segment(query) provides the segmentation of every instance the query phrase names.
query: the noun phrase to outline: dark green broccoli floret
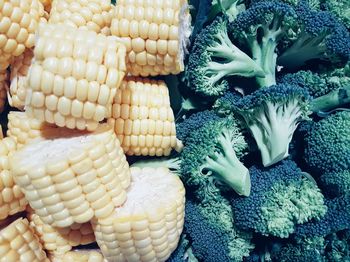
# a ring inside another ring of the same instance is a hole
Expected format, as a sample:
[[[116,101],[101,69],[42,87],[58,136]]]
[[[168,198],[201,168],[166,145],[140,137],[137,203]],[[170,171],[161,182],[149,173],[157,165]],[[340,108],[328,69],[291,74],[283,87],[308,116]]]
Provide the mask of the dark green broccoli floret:
[[[324,7],[329,11],[339,18],[344,25],[350,30],[350,5],[349,0],[323,0],[324,2]]]
[[[306,222],[313,218],[318,219],[322,217],[326,212],[326,208],[323,196],[316,184],[303,176],[302,172],[293,161],[285,160],[278,164],[268,169],[259,169],[255,167],[250,168],[252,189],[250,197],[232,197],[232,204],[236,225],[244,230],[252,230],[263,235],[268,235],[286,238],[295,231],[295,226]]]
[[[297,86],[280,84],[278,85],[259,89],[250,95],[245,96],[241,99],[234,100],[233,111],[242,116],[247,127],[251,132],[256,142],[261,154],[263,166],[268,166],[278,162],[288,156],[288,150],[290,142],[299,122],[307,117],[308,111],[309,95],[305,90]]]
[[[168,262],[198,262],[197,258],[193,255],[191,245],[190,247],[190,242],[187,238],[185,234],[182,234],[178,245],[177,248],[171,255],[167,261]]]
[[[199,34],[197,36],[194,42],[193,48],[190,54],[187,70],[187,78],[189,82],[189,86],[197,93],[209,97],[215,97],[223,94],[229,87],[227,77],[235,75],[247,77],[263,76],[263,71],[252,59],[233,44],[230,39],[227,30],[227,18],[219,16]]]
[[[331,197],[329,198],[339,197],[345,195],[350,195],[350,169],[347,169],[342,171],[322,174],[320,178],[320,187],[326,196]]]
[[[199,261],[208,262],[220,262],[229,261],[238,262],[242,261],[243,257],[248,256],[250,251],[255,247],[250,241],[252,236],[250,234],[236,230],[234,224],[232,210],[228,202],[225,198],[221,197],[221,198],[211,202],[206,205],[197,203],[190,199],[187,198],[185,212],[186,213],[184,230],[189,237],[191,243],[193,254],[197,257]]]
[[[230,115],[234,113],[234,105],[238,98],[239,99],[243,96],[239,93],[234,91],[228,91],[222,96],[216,100],[213,106],[213,108],[217,114],[222,115]]]
[[[326,237],[326,255],[327,261],[334,262],[346,262],[350,261],[350,231],[348,228],[347,230],[343,230],[336,233],[334,233]]]
[[[264,71],[264,75],[256,78],[260,87],[267,87],[276,84],[275,74],[276,70],[277,48],[280,40],[287,36],[290,30],[294,27],[296,20],[296,14],[291,6],[283,3],[272,1],[262,1],[252,5],[245,11],[240,13],[232,24],[231,29],[238,40],[249,49],[254,60]]]
[[[244,155],[247,148],[247,144],[235,120],[231,117],[203,121],[202,126],[192,131],[185,141],[185,146],[181,154],[181,175],[186,185],[195,188],[195,192],[200,199],[209,200],[211,195],[213,195],[220,190],[218,185],[228,186],[241,195],[246,196],[250,194],[250,178],[248,170],[238,159]]]
[[[304,158],[314,175],[319,176],[326,172],[340,172],[344,170],[348,170],[350,167],[350,135],[349,131],[350,121],[350,112],[342,111],[327,117],[316,123],[307,135],[305,140],[306,142]]]

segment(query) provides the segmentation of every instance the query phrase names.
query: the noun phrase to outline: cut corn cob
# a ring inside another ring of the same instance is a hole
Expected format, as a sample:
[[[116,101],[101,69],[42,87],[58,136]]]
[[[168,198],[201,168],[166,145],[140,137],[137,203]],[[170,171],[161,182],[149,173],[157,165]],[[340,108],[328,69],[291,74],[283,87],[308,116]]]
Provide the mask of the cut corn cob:
[[[28,77],[29,84],[26,95],[26,111],[32,116],[42,121],[55,124],[61,127],[93,130],[97,128],[99,122],[106,118],[116,92],[125,74],[125,47],[119,43],[113,38],[82,29],[78,29],[62,24],[55,25],[41,24],[39,28],[39,38],[34,49],[35,63],[30,67]]]
[[[123,204],[126,199],[126,189],[129,185],[130,181],[129,167],[119,142],[111,128],[106,124],[100,126],[94,133],[90,133],[60,128],[44,130],[45,134],[14,153],[9,159],[11,170],[17,183],[21,188],[31,207],[44,223],[57,227],[68,227],[75,223],[86,223],[93,217],[101,218],[109,216],[116,206]]]
[[[118,37],[127,47],[127,68],[130,73],[136,76],[140,76],[176,74],[184,70],[183,59],[191,32],[190,27],[191,22],[186,0],[162,0],[158,1],[146,0],[133,1],[127,0],[121,0],[117,2],[111,25],[111,34]]]
[[[13,223],[10,219],[7,226],[4,226],[0,232],[0,261],[13,262],[39,262],[48,261],[48,260],[37,237],[34,234],[32,228],[30,228],[28,220],[22,218],[18,218]]]
[[[0,38],[0,53],[2,68],[3,69],[8,66],[11,57],[20,55],[24,52],[26,48],[33,48],[35,41],[35,32],[37,29],[40,18],[44,13],[44,9],[39,0],[7,0],[1,2],[0,19],[0,29],[1,33]]]
[[[8,98],[9,104],[14,107],[20,110],[24,110],[26,90],[27,84],[27,76],[29,68],[32,62],[32,59],[34,55],[32,49],[27,49],[21,56],[15,57],[11,63],[10,68],[11,72],[10,77],[10,86]]]
[[[35,233],[39,238],[44,248],[48,253],[59,256],[64,254],[68,252],[74,247],[80,245],[84,245],[89,244],[95,242],[95,238],[90,222],[82,224],[74,224],[69,227],[63,228],[59,228],[53,227],[45,223],[41,220],[39,216],[34,213],[33,210],[30,210],[27,216],[31,226],[34,228]]]
[[[103,254],[109,261],[165,261],[176,248],[178,243],[179,237],[182,232],[184,221],[185,189],[180,179],[176,176],[171,174],[167,168],[143,168],[131,167],[131,185],[128,191],[128,197],[124,205],[116,209],[114,213],[109,218],[93,220],[92,222],[97,242],[100,247]]]
[[[111,21],[113,14],[113,10],[114,6],[112,5],[110,0],[53,0],[50,14],[49,23],[65,23],[76,27],[83,28],[93,31],[97,33],[102,33],[106,35],[110,35],[110,29]]]
[[[66,253],[62,256],[50,256],[51,261],[54,262],[107,262],[100,251],[101,250],[77,249],[76,250],[70,251]]]
[[[34,139],[42,137],[45,133],[49,132],[48,129],[56,129],[58,126],[51,124],[29,117],[25,112],[10,111],[8,115],[8,124],[7,137],[11,137],[15,140],[17,144],[17,148],[21,148],[30,141]]]
[[[110,124],[114,126],[115,132],[122,145],[124,152],[128,155],[158,156],[169,155],[171,151],[177,144],[174,116],[170,104],[169,91],[164,81],[158,81],[147,79],[127,77],[123,81],[121,86],[117,91],[112,108],[112,117],[108,120]]]
[[[4,111],[6,103],[7,96],[8,84],[8,73],[6,69],[4,70],[0,70],[0,113]]]

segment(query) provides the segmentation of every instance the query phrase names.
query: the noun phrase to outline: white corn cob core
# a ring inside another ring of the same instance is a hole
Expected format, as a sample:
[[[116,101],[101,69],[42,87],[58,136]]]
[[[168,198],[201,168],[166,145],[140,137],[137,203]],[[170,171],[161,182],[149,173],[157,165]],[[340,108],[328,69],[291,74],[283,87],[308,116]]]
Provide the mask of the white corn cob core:
[[[21,261],[39,262],[48,261],[48,260],[37,237],[35,236],[33,231],[30,227],[27,219],[19,218],[13,222],[10,220],[8,221],[8,225],[2,225],[2,228],[0,232],[0,260],[6,262],[4,261],[13,262]]]
[[[97,33],[102,33],[106,35],[110,35],[110,29],[111,21],[113,14],[113,10],[114,6],[112,5],[110,0],[53,0],[49,19],[49,23],[63,23],[74,26],[80,28],[84,28],[93,31]]]
[[[97,242],[108,261],[116,261],[120,262],[125,261],[165,261],[176,248],[183,228],[184,218],[185,190],[181,180],[170,172],[167,168],[141,168],[131,167],[131,185],[127,193],[128,195],[127,200],[124,205],[116,209],[113,215],[106,219],[98,219],[92,221],[93,226]]]
[[[63,228],[52,227],[52,226],[43,222],[38,215],[37,215],[32,211],[27,214],[30,224],[34,229],[35,233],[39,238],[44,248],[48,253],[59,256],[59,255],[63,255],[68,252],[74,247],[76,246],[89,244],[95,242],[95,238],[90,222],[82,224],[74,224],[69,227]]]
[[[127,77],[123,81],[115,96],[112,108],[112,117],[107,121],[113,125],[118,138],[120,141],[124,151],[128,155],[158,156],[170,155],[171,151],[176,145],[176,132],[174,116],[170,103],[169,91],[164,81],[159,81],[142,78]]]
[[[126,189],[129,185],[130,181],[129,167],[119,142],[111,128],[107,125],[102,125],[93,133],[89,133],[66,129],[49,129],[43,137],[28,144],[10,157],[10,166],[16,182],[22,189],[30,205],[45,223],[58,227],[65,227],[70,226],[74,223],[86,223],[93,217],[101,218],[109,216],[113,212],[114,208],[123,204],[126,198]]]
[[[100,250],[88,249],[75,249],[77,250],[70,251],[66,253],[62,256],[50,256],[51,261],[54,262],[107,262],[107,261],[103,256]]]
[[[132,75],[139,76],[177,74],[184,70],[183,58],[188,42],[189,37],[191,32],[190,27],[190,16],[186,0],[161,0],[157,1],[151,0],[141,0],[137,1],[121,0],[117,2],[111,26],[111,31],[112,35],[116,36],[127,46],[127,69]]]
[[[4,111],[6,103],[7,96],[8,84],[8,74],[6,70],[0,70],[0,113]]]
[[[116,92],[125,74],[125,47],[113,38],[82,29],[77,29],[67,25],[57,24],[58,25],[40,24],[39,29],[39,37],[34,50],[35,63],[30,67],[28,78],[28,85],[26,97],[26,111],[37,119],[63,127],[82,130],[87,129],[91,131],[97,128],[99,122],[106,118]]]

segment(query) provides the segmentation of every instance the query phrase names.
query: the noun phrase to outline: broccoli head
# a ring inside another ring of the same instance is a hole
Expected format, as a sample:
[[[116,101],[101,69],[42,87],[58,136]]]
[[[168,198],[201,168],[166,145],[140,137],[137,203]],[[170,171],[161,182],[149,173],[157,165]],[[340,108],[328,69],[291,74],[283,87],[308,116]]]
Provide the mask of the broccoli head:
[[[347,230],[343,230],[336,233],[334,233],[326,237],[326,255],[327,261],[334,262],[339,262],[350,261],[350,231],[348,228]]]
[[[324,203],[324,197],[315,183],[304,177],[302,172],[295,163],[289,160],[285,160],[280,163],[268,169],[260,169],[256,167],[250,168],[252,190],[250,197],[232,197],[232,205],[236,226],[244,230],[252,230],[263,235],[274,236],[282,238],[287,238],[290,234],[294,232],[296,225],[304,223],[312,219],[319,219],[325,214],[326,210]]]
[[[331,198],[338,197],[346,195],[350,195],[350,171],[349,169],[337,172],[325,173],[321,175],[319,185],[320,183],[320,187],[326,196]]]
[[[233,111],[242,117],[246,126],[251,132],[256,142],[261,154],[263,166],[269,166],[285,158],[289,155],[288,150],[294,132],[298,125],[299,121],[307,118],[309,101],[310,97],[306,91],[300,87],[283,84],[279,84],[271,87],[258,89],[257,91],[240,99],[233,100]]]
[[[187,78],[189,82],[189,86],[197,93],[207,97],[216,97],[222,94],[230,87],[226,77],[233,76],[255,77],[263,75],[262,69],[251,58],[232,43],[228,34],[227,27],[227,19],[223,16],[218,16],[216,19],[198,34],[194,42],[193,48],[190,54],[187,70]]]
[[[304,157],[307,164],[311,169],[313,175],[318,176],[326,172],[339,172],[350,169],[350,135],[349,131],[350,121],[350,112],[342,111],[331,115],[314,124],[312,128],[306,136],[305,143],[305,152]]]
[[[350,8],[349,1],[347,0],[324,0],[324,4],[325,8],[337,17],[338,17],[343,24],[350,30]]]

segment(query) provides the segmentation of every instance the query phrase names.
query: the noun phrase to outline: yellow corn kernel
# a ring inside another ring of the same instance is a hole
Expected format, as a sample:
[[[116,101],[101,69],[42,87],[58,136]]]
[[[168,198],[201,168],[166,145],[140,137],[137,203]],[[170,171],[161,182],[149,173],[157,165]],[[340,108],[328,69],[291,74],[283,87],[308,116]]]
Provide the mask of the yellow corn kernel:
[[[34,262],[49,261],[38,239],[35,235],[32,228],[31,228],[27,219],[23,218],[19,218],[14,221],[10,219],[3,224],[0,232],[1,260],[6,261],[32,261]]]
[[[78,29],[64,24],[41,24],[38,33],[39,37],[34,50],[35,62],[31,65],[28,75],[28,85],[26,95],[26,110],[29,115],[43,121],[62,127],[92,131],[97,128],[99,122],[103,121],[107,116],[117,89],[120,85],[126,71],[125,60],[125,47],[113,38],[82,29]]]
[[[104,256],[110,261],[166,261],[170,255],[176,248],[183,228],[184,220],[185,190],[181,180],[176,176],[172,175],[168,168],[145,168],[131,167],[131,185],[128,191],[128,197],[126,202],[121,207],[117,208],[113,214],[106,219],[94,219],[92,223],[98,245],[99,245]]]
[[[173,112],[170,105],[169,91],[164,81],[159,81],[141,78],[127,77],[123,81],[114,98],[111,117],[108,122],[113,125],[124,151],[127,155],[160,156],[166,156],[170,154],[172,149],[176,147],[177,142],[175,124]]]
[[[100,250],[96,249],[78,249],[67,252],[63,255],[49,255],[50,260],[53,262],[107,262],[107,261],[103,256]]]
[[[0,70],[0,113],[4,111],[6,103],[7,98],[8,82],[8,74],[6,70],[6,69],[4,70]]]
[[[170,2],[165,0],[157,1],[140,0],[138,1],[118,1],[115,8],[111,25],[111,34],[118,37],[119,41],[125,44],[127,48],[127,55],[126,59],[128,72],[136,76],[148,76],[176,74],[184,70],[183,60],[189,43],[189,37],[191,33],[191,24],[187,1],[185,0],[175,0]],[[156,65],[155,58],[159,54],[159,58]]]
[[[45,250],[51,254],[59,256],[64,254],[68,252],[74,247],[80,245],[84,245],[89,244],[95,242],[95,237],[90,223],[78,224],[74,224],[69,227],[63,228],[59,228],[53,227],[43,222],[38,215],[33,212],[33,210],[28,210],[27,217],[30,222],[30,224],[39,238]]]
[[[10,169],[17,185],[19,185],[29,203],[36,213],[44,223],[57,227],[66,227],[71,226],[75,223],[85,223],[94,217],[103,218],[111,214],[114,208],[123,204],[126,198],[126,189],[129,185],[130,181],[129,167],[118,140],[112,129],[107,124],[101,125],[95,132],[85,132],[63,128],[47,129],[43,130],[41,137],[12,154],[9,159]]]

